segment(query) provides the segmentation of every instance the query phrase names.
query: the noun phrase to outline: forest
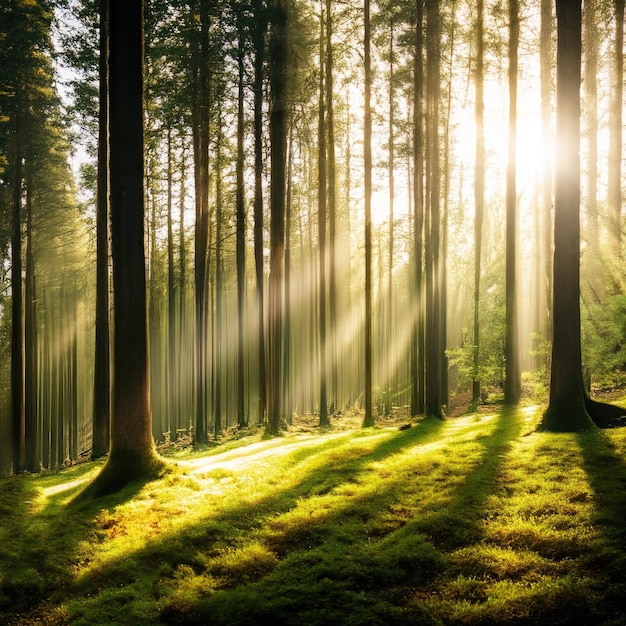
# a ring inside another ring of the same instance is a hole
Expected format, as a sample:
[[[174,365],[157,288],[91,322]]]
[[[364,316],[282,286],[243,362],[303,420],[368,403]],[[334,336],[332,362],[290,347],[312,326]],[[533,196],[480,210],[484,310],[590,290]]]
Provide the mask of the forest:
[[[623,0],[4,0],[0,13],[0,546],[0,624],[199,623],[232,624],[621,624],[623,620],[626,462],[626,254],[624,237]]]

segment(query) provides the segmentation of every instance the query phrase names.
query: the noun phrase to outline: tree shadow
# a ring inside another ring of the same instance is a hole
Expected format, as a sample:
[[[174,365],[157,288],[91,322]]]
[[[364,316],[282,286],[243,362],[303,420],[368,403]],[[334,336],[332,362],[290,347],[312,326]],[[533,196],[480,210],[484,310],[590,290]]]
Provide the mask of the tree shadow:
[[[577,437],[583,456],[583,466],[594,494],[594,515],[593,520],[602,530],[603,534],[609,542],[622,546],[626,545],[626,461],[607,432],[600,431],[588,433],[579,433]]]
[[[95,520],[101,512],[112,509],[131,500],[149,481],[136,480],[117,493],[96,499],[79,497],[89,480],[88,474],[94,467],[86,464],[59,471],[28,476],[15,476],[0,482],[0,502],[10,501],[10,506],[0,512],[3,523],[0,527],[0,558],[0,624],[30,623],[25,616],[37,611],[37,607],[51,597],[62,587],[73,583],[75,562],[78,557],[76,550],[77,545],[90,540]],[[72,482],[70,476],[77,477]]]
[[[415,524],[416,529],[424,534],[438,547],[443,550],[451,550],[478,542],[482,539],[484,532],[484,511],[488,498],[497,490],[498,480],[507,454],[511,448],[511,442],[522,432],[518,409],[504,406],[497,414],[493,432],[489,435],[483,435],[477,440],[482,448],[480,459],[466,476],[463,482],[456,487],[454,495],[445,507],[421,517]]]
[[[441,434],[451,423],[427,418],[412,428],[392,434],[365,455],[368,431],[346,439],[337,450],[326,442],[292,452],[285,467],[298,468],[297,479],[278,481],[276,488],[266,496],[240,502],[186,526],[171,531],[77,579],[65,573],[59,584],[66,587],[55,594],[47,588],[36,596],[44,604],[80,596],[80,611],[102,614],[114,610],[117,594],[131,594],[133,586],[154,605],[160,600],[159,582],[165,579],[169,597],[160,603],[158,623],[264,624],[327,623],[343,623],[348,613],[355,623],[404,624],[407,615],[400,610],[406,596],[432,580],[446,568],[442,552],[480,540],[482,530],[481,517],[487,498],[493,493],[510,440],[519,432],[519,420],[512,410],[499,413],[491,432],[474,440],[483,451],[458,483],[450,486],[450,496],[440,510],[427,511],[428,503],[414,501],[415,483],[439,480],[446,486],[447,473],[444,461],[439,468],[423,462],[419,446],[448,446]],[[63,525],[73,526],[56,552],[66,554],[69,561],[78,558],[77,544],[93,535],[99,513],[131,499],[144,486],[137,482],[116,495],[78,505],[57,502],[59,519],[40,515],[37,529],[28,533],[33,545],[44,545],[61,533]],[[242,560],[239,576],[229,578],[210,560],[225,554],[237,554],[256,541],[274,559],[267,565]],[[171,586],[179,574],[189,578],[190,588],[218,581],[216,589],[184,598],[171,596]],[[302,502],[322,503],[326,495],[345,494],[345,500],[330,510],[320,509],[311,518],[297,513]],[[380,476],[378,464],[397,456],[392,472]],[[412,623],[432,623],[427,615],[416,609]],[[135,621],[141,617],[128,612],[128,620]],[[298,520],[287,519],[294,511]],[[448,530],[439,531],[443,521]],[[141,571],[146,580],[138,582]]]

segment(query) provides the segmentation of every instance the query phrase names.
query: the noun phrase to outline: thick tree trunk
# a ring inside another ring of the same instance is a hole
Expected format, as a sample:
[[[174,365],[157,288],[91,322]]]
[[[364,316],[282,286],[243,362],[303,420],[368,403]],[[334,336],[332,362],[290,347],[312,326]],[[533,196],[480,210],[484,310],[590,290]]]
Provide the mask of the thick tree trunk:
[[[149,388],[146,285],[144,239],[144,150],[143,125],[143,0],[127,0],[124,4],[112,2],[110,14],[110,146],[111,223],[114,293],[114,387],[111,429],[111,451],[106,465],[91,487],[91,492],[99,495],[117,490],[135,478],[150,475],[162,465],[155,452],[152,435]]]
[[[557,56],[557,119],[556,123],[557,141],[555,193],[554,289],[553,308],[554,313],[550,401],[542,422],[542,429],[550,431],[573,431],[588,430],[593,426],[586,409],[581,360],[579,285],[580,271],[580,158],[579,154],[580,140],[581,27],[581,0],[556,0],[558,33]]]

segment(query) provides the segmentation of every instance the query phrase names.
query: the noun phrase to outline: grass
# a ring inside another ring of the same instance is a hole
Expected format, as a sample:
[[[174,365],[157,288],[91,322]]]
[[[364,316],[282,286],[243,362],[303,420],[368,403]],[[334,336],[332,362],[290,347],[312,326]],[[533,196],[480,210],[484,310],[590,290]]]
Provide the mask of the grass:
[[[425,419],[402,431],[392,423],[376,428],[288,434],[268,441],[253,433],[201,452],[177,451],[170,459],[178,469],[152,482],[131,484],[118,494],[87,501],[75,498],[102,467],[102,463],[88,463],[58,472],[0,480],[0,624],[134,624],[252,624],[356,625],[600,624],[614,626],[626,623],[622,602],[626,594],[626,433],[623,429],[578,435],[534,432],[541,416],[541,406],[489,414],[473,414],[447,420]]]

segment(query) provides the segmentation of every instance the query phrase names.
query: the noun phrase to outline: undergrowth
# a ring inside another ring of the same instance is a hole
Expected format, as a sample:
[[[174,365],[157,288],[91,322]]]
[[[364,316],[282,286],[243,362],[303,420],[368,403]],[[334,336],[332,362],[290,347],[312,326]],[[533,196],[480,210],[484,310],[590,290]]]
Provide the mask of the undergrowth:
[[[626,465],[624,461],[626,433],[619,430],[573,435],[534,432],[542,411],[540,406],[489,414],[472,414],[446,420],[423,419],[402,430],[395,424],[366,429],[332,429],[323,433],[291,432],[277,439],[263,440],[255,432],[200,452],[180,449],[169,457],[176,470],[152,482],[131,484],[117,494],[96,500],[76,498],[102,468],[102,463],[88,463],[55,473],[9,478],[0,482],[0,624],[215,624],[374,625],[382,624],[467,625],[490,624],[624,624],[626,615],[621,602],[626,593]]]

